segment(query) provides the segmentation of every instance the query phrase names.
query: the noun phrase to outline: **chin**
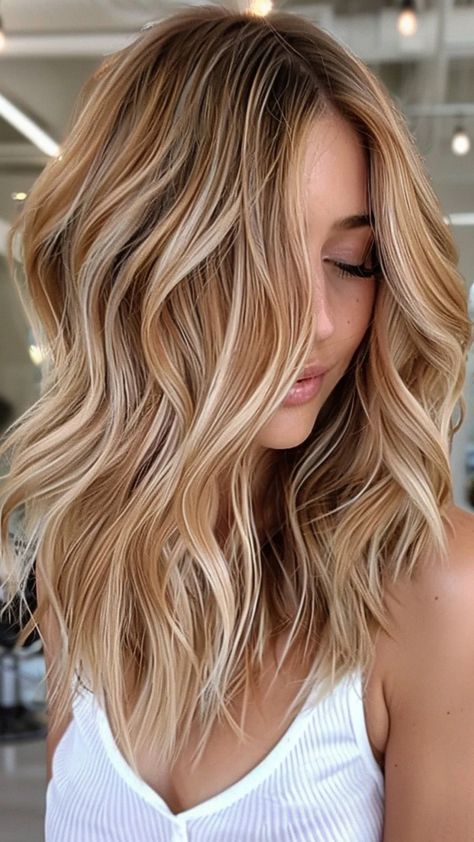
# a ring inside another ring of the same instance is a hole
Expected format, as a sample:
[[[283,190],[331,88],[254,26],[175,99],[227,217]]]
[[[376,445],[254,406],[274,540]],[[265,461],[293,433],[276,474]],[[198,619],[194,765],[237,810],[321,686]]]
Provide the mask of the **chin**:
[[[287,449],[301,445],[311,433],[317,418],[317,411],[308,404],[304,406],[280,408],[275,415],[260,432],[256,443],[264,448],[279,450]]]

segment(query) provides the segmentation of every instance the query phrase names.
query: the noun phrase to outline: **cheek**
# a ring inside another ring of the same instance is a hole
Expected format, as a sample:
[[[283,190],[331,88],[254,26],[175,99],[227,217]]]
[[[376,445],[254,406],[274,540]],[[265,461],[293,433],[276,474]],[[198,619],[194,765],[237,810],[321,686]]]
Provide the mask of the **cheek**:
[[[344,312],[340,321],[341,332],[347,335],[348,341],[352,338],[355,345],[361,340],[366,331],[371,319],[373,312],[376,293],[376,279],[370,280],[365,279],[365,284],[361,283],[351,294],[345,303]]]

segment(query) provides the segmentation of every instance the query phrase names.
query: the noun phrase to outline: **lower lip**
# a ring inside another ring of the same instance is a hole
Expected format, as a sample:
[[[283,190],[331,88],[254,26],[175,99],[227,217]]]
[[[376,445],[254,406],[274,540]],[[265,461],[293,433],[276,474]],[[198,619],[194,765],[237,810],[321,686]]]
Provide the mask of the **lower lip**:
[[[289,391],[283,402],[283,406],[296,406],[305,403],[313,398],[318,392],[322,384],[324,378],[324,374],[317,377],[310,378],[296,382],[294,386]]]

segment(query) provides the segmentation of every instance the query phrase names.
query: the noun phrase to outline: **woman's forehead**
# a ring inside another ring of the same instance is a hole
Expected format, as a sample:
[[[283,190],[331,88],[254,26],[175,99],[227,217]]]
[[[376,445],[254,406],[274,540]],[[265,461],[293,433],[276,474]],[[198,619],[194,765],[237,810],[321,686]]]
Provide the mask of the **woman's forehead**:
[[[332,116],[320,118],[310,132],[304,161],[303,180],[303,190],[306,217],[309,225],[328,225],[336,230],[345,231],[370,224],[368,206],[368,171],[366,153],[354,128],[342,118]]]
[[[325,185],[325,178],[339,181],[343,179],[352,186],[358,182],[365,184],[367,173],[367,157],[359,136],[353,127],[346,121],[341,118],[321,118],[312,129],[308,137],[305,154],[303,179],[307,190],[316,189],[318,184]]]

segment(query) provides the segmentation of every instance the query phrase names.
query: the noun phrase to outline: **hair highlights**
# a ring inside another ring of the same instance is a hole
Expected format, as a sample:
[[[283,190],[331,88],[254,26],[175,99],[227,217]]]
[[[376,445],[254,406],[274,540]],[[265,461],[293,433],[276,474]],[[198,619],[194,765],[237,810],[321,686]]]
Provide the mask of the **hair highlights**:
[[[356,56],[306,19],[281,11],[262,18],[211,5],[187,8],[142,31],[132,44],[108,57],[90,80],[59,159],[50,162],[37,180],[10,235],[21,234],[26,287],[17,286],[47,360],[40,398],[10,427],[0,454],[12,453],[0,500],[1,542],[10,594],[21,592],[34,562],[46,588],[34,618],[52,611],[63,633],[52,676],[59,715],[70,703],[75,671],[107,707],[111,724],[133,769],[137,745],[155,740],[165,761],[176,759],[197,717],[202,733],[197,760],[217,716],[238,727],[228,711],[228,701],[258,678],[265,642],[284,629],[312,666],[288,716],[318,681],[322,697],[349,670],[369,664],[375,630],[384,624],[383,579],[413,572],[424,554],[446,551],[443,511],[453,502],[449,458],[452,437],[464,415],[462,393],[471,329],[455,245],[403,117],[382,85]],[[280,453],[267,478],[275,517],[259,534],[253,504],[254,477],[264,474],[267,456],[254,448],[255,436],[275,411],[310,352],[312,317],[311,280],[299,179],[308,131],[329,108],[344,116],[357,130],[368,154],[370,207],[381,272],[372,323],[350,366],[322,408],[310,437],[300,446]],[[31,551],[16,562],[8,546],[8,518],[22,505]],[[220,543],[213,527],[222,488],[228,489],[232,518],[229,535]]]

